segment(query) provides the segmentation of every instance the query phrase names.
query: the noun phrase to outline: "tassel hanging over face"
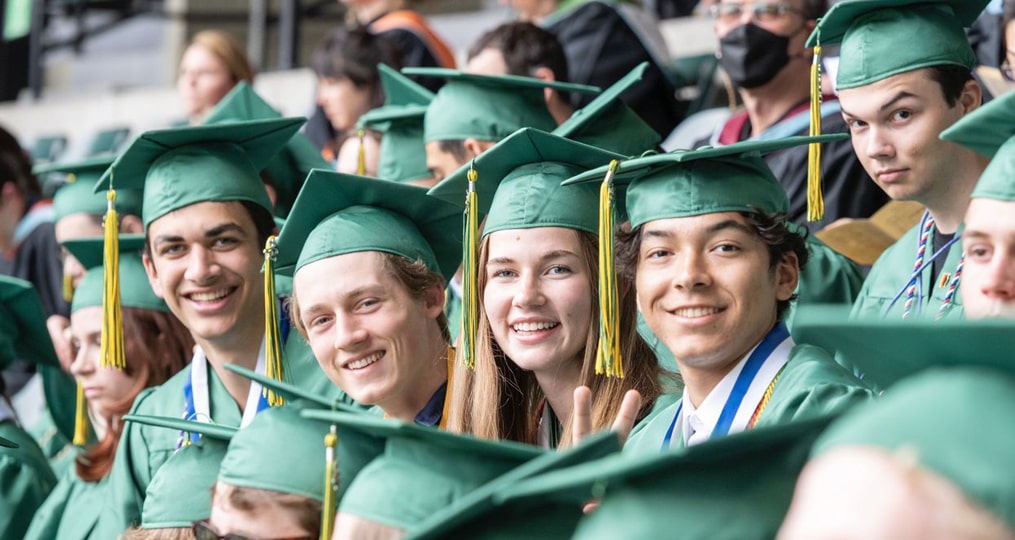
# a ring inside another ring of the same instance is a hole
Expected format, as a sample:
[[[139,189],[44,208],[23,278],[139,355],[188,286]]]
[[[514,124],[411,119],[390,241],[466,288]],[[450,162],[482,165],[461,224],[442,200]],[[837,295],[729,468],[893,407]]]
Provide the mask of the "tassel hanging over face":
[[[474,369],[475,363],[475,350],[478,328],[479,313],[477,284],[479,231],[478,202],[476,188],[478,174],[475,169],[470,167],[467,175],[468,181],[465,214],[463,222],[463,292],[461,321],[462,325],[460,333],[462,337],[462,356],[464,364],[470,369]]]
[[[73,284],[73,278],[67,274],[63,274],[63,284],[62,291],[63,297],[65,301],[70,302],[73,300],[74,289]]]
[[[811,143],[808,148],[808,173],[807,192],[808,196],[807,217],[808,221],[818,221],[822,219],[824,214],[824,205],[820,175],[821,159],[821,143]],[[810,102],[810,129],[808,133],[812,136],[821,135],[821,104],[822,100],[821,77],[821,47],[819,43],[814,49],[813,63],[811,67]]]
[[[264,251],[264,270],[265,322],[266,376],[279,382],[285,381],[283,369],[283,354],[280,330],[278,324],[277,300],[275,293],[274,270],[274,262],[277,255],[276,238],[273,234],[267,239]],[[284,400],[281,395],[267,388],[263,388],[268,400],[269,405],[273,407],[284,405]]]
[[[118,226],[118,217],[115,208],[116,192],[111,187],[107,193],[107,211],[104,221],[104,246],[103,263],[104,269],[102,310],[103,308],[103,321],[100,342],[100,364],[102,368],[112,368],[123,370],[126,366],[120,297]]]
[[[88,428],[89,424],[86,400],[84,396],[83,384],[79,380],[77,386],[75,424],[72,445],[80,447],[84,446],[87,442]]]
[[[612,160],[600,188],[599,213],[599,300],[600,306],[599,335],[596,359],[596,373],[612,377],[624,378],[624,371],[619,339],[619,300],[614,255],[615,208],[613,178],[619,166],[618,160]]]
[[[325,452],[325,475],[324,496],[322,508],[321,531],[320,540],[330,540],[335,524],[335,517],[337,509],[338,473],[336,451],[338,440],[336,426],[332,425],[328,434],[324,436]]]
[[[357,162],[357,175],[362,176],[366,175],[366,161],[364,141],[365,135],[365,129],[360,128],[357,132],[359,143]]]

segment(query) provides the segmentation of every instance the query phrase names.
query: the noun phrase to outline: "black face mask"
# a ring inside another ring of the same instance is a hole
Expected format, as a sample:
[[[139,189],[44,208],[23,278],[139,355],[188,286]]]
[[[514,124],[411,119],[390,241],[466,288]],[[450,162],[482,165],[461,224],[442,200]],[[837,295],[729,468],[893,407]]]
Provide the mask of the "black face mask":
[[[789,61],[788,50],[789,37],[777,35],[751,23],[748,23],[735,28],[720,40],[720,64],[735,85],[744,88],[755,88],[770,82]]]

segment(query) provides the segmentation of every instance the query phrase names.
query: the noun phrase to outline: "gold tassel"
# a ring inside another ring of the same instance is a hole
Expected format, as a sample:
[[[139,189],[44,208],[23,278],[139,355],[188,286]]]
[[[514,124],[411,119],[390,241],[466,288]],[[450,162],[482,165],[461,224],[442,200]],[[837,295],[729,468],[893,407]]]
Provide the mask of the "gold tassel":
[[[72,445],[82,447],[87,443],[88,425],[89,425],[86,400],[85,400],[82,382],[78,381],[77,387],[75,423]]]
[[[274,262],[277,255],[276,237],[272,235],[267,239],[264,251],[264,263],[265,327],[266,376],[278,381],[284,381],[283,362],[283,355],[280,330],[278,324],[277,301],[276,303],[274,276]],[[262,392],[266,393],[269,405],[273,407],[284,405],[283,396],[267,388],[263,388]]]
[[[464,364],[470,369],[475,369],[475,350],[478,328],[479,309],[478,305],[477,276],[476,278],[479,235],[478,201],[475,186],[479,175],[471,165],[467,175],[468,182],[463,235],[463,289],[461,322],[462,356]]]
[[[63,274],[63,297],[67,302],[71,302],[73,299],[74,290],[73,283],[73,278],[67,274]]]
[[[324,436],[325,452],[325,477],[324,496],[322,508],[321,533],[320,540],[330,540],[334,527],[337,508],[338,472],[336,465],[336,449],[338,441],[336,426],[332,425],[328,434]]]
[[[364,141],[365,135],[365,130],[361,128],[357,131],[357,136],[359,140],[358,156],[357,163],[357,175],[362,176],[366,175],[366,162]]]
[[[618,327],[620,318],[616,271],[614,261],[614,231],[615,217],[613,179],[620,162],[612,159],[600,188],[599,215],[599,301],[600,305],[599,336],[596,358],[596,373],[611,377],[624,378],[624,372],[618,332]]]
[[[116,191],[111,187],[107,193],[107,211],[104,221],[104,246],[103,311],[103,321],[100,340],[100,364],[102,368],[112,368],[123,370],[126,366],[120,297],[118,226],[118,217],[115,209]]]
[[[807,217],[808,221],[818,221],[822,219],[824,214],[824,205],[820,175],[821,145],[815,142],[808,146]],[[821,77],[821,47],[819,43],[814,49],[814,54],[811,69],[810,92],[810,128],[809,132],[811,136],[821,135],[821,104],[822,100]]]

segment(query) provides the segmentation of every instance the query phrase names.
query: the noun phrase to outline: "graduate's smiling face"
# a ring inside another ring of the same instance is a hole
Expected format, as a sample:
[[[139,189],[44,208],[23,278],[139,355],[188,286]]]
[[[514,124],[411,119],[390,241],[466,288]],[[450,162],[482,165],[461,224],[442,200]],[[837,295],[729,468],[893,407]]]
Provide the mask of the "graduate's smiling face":
[[[250,213],[240,202],[201,202],[171,212],[153,221],[147,231],[149,251],[143,258],[148,277],[154,291],[194,336],[198,342],[216,342],[226,347],[247,345],[251,339],[260,340],[263,335],[264,292],[261,268],[263,257],[257,229]]]
[[[861,87],[840,90],[839,94],[843,117],[850,130],[852,143],[857,157],[872,179],[894,200],[913,200],[931,206],[967,195],[967,183],[955,181],[969,176],[972,152],[957,144],[940,140],[940,133],[980,104],[980,87],[973,81],[968,82],[955,104],[948,104],[941,83],[932,79],[928,68],[899,74]]]
[[[126,371],[113,368],[105,368],[100,365],[100,343],[103,315],[101,306],[80,308],[71,315],[71,338],[70,342],[73,359],[70,370],[76,381],[81,384],[90,409],[104,419],[114,414],[114,408],[122,403],[134,389],[136,378]]]
[[[483,308],[494,339],[509,359],[522,369],[540,374],[575,375],[574,370],[580,368],[589,338],[593,316],[593,278],[579,231],[558,226],[496,231],[487,236],[486,261],[481,267]]]
[[[401,410],[403,404],[425,404],[434,389],[424,382],[433,380],[433,374],[442,372],[439,358],[425,358],[433,350],[446,351],[437,321],[443,310],[444,293],[437,281],[417,299],[395,275],[387,255],[372,250],[329,257],[302,266],[294,275],[293,298],[299,323],[319,363],[329,379],[359,403],[379,406],[387,412]]]
[[[705,377],[716,382],[770,331],[776,323],[778,301],[788,300],[796,289],[798,274],[797,258],[792,252],[772,267],[768,246],[744,215],[737,211],[651,221],[641,227],[636,276],[638,306],[647,324],[674,355],[685,379]]]
[[[961,238],[965,259],[962,280],[961,293],[965,315],[971,319],[996,318],[1015,318],[1015,202],[978,198],[973,198],[969,206],[965,220],[965,228]]]

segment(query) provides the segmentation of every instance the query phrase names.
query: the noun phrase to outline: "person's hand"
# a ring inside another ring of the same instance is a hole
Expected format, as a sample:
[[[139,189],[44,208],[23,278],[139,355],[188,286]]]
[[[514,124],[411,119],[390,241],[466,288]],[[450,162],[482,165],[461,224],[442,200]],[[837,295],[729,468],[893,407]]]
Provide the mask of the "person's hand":
[[[68,318],[58,315],[52,315],[47,318],[46,326],[62,369],[66,372],[70,373],[70,367],[74,360],[70,344],[70,323]]]
[[[580,386],[574,390],[572,416],[573,420],[572,431],[572,443],[576,445],[592,432],[591,390],[585,386]],[[620,437],[621,445],[625,443],[634,425],[641,407],[641,397],[639,391],[631,389],[625,393],[621,406],[611,428]]]

